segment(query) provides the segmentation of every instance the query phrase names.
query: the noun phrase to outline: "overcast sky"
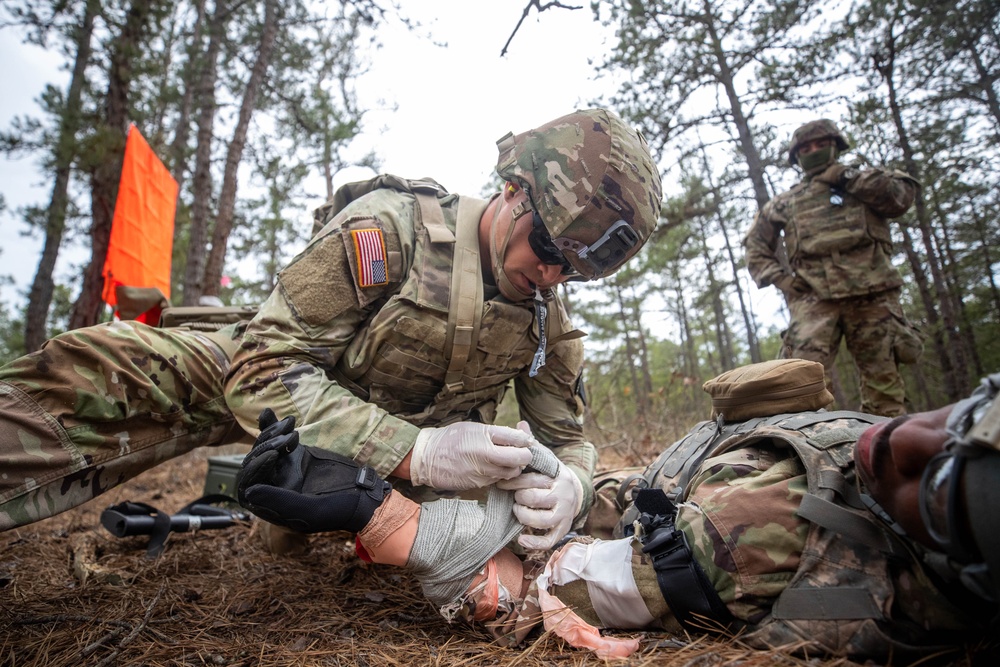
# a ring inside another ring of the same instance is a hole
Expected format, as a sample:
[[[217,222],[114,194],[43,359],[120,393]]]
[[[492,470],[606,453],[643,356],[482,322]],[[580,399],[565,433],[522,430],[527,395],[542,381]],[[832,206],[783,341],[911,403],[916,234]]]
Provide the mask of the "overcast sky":
[[[362,108],[374,109],[365,117],[366,131],[354,144],[359,154],[374,148],[383,159],[382,171],[409,177],[431,176],[453,192],[478,195],[489,179],[497,157],[496,140],[509,131],[520,132],[581,107],[614,91],[613,82],[597,77],[593,63],[599,63],[610,46],[611,33],[594,21],[587,2],[581,10],[553,9],[527,17],[503,59],[499,54],[521,15],[524,2],[487,0],[402,0],[403,10],[424,23],[425,30],[411,33],[392,22],[379,32],[383,47],[371,56],[372,67],[357,86]],[[20,44],[20,36],[8,29],[0,34],[0,91],[0,127],[6,127],[14,115],[36,112],[35,100],[47,81],[64,87],[68,76],[59,70],[61,58]],[[18,300],[35,275],[41,241],[21,238],[24,226],[10,210],[0,216],[0,274],[14,274],[18,288],[0,290],[0,298],[8,303]],[[0,157],[0,190],[10,208],[47,200],[50,184],[42,181],[30,160],[12,162]],[[83,262],[86,252],[66,252],[57,270],[64,281],[75,272],[72,262]],[[316,200],[305,205],[302,219],[311,222],[311,210],[322,201]],[[422,36],[428,32],[448,46],[444,49]],[[357,179],[354,174],[338,177],[338,183]]]
[[[426,26],[415,34],[392,22],[379,31],[383,47],[372,55],[372,70],[357,84],[362,108],[374,109],[366,117],[366,133],[354,143],[359,154],[374,148],[383,159],[383,170],[409,177],[431,176],[454,192],[478,194],[489,178],[496,158],[495,141],[509,130],[518,132],[564,114],[605,92],[595,80],[587,59],[598,58],[603,49],[600,26],[593,21],[590,10],[550,10],[526,19],[505,59],[498,55],[521,14],[521,3],[490,0],[436,0],[432,3],[404,0],[404,9]],[[37,113],[35,101],[47,82],[65,86],[68,75],[60,70],[61,57],[22,44],[14,30],[0,31],[0,88],[6,92],[0,99],[0,127],[6,127],[14,115]],[[3,250],[0,273],[13,273],[20,286],[31,283],[41,243],[18,237],[25,226],[10,212],[0,218],[0,246]],[[43,183],[31,160],[9,161],[0,157],[0,189],[10,208],[47,199],[49,183]],[[424,37],[428,31],[448,48],[441,48]],[[302,217],[308,219],[318,200],[309,204]],[[436,16],[427,16],[426,7],[433,6]],[[2,298],[14,298],[8,289]]]

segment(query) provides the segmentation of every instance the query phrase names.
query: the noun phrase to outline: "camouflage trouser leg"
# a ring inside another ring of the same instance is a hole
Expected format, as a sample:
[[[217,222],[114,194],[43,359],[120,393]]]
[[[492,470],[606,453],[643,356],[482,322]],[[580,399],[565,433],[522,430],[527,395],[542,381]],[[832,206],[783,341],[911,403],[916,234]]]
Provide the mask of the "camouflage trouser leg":
[[[784,340],[791,357],[807,359],[823,363],[826,369],[828,388],[832,389],[830,373],[842,337],[846,339],[847,346],[855,361],[861,380],[862,411],[887,416],[895,416],[905,412],[904,401],[905,389],[897,365],[893,346],[902,316],[898,301],[899,290],[892,290],[869,297],[831,300],[821,300],[810,295],[788,302],[792,322]]]
[[[843,322],[847,348],[853,356],[861,378],[862,412],[894,417],[905,413],[905,388],[903,379],[899,372],[894,345],[902,314],[899,302],[899,290],[892,290],[861,299],[850,299],[850,304],[844,307]]]
[[[821,300],[811,294],[790,300],[787,304],[790,312],[790,324],[784,338],[787,356],[819,362],[825,367],[827,389],[832,391],[831,369],[840,345],[843,334],[840,318],[841,313],[835,302]]]
[[[242,436],[224,400],[223,385],[230,360],[218,345],[200,334],[179,330],[156,329],[134,322],[115,322],[65,333],[47,342],[40,351],[20,358],[0,369],[0,531],[43,519],[83,503],[159,463],[203,445],[220,445]]]

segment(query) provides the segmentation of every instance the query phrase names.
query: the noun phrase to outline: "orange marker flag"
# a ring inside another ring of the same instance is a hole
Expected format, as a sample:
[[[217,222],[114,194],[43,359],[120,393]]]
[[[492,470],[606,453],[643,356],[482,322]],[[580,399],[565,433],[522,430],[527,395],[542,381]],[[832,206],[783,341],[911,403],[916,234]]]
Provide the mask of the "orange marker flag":
[[[123,164],[108,250],[103,272],[104,278],[103,300],[111,306],[117,305],[115,290],[118,286],[158,288],[169,300],[173,236],[178,184],[133,124],[128,131]]]

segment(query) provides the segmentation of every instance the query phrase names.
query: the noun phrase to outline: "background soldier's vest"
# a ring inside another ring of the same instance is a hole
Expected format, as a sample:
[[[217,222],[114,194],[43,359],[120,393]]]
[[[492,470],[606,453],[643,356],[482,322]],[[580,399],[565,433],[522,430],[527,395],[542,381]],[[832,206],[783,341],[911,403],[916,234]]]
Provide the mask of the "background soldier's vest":
[[[842,191],[836,191],[827,185],[814,180],[800,183],[781,196],[790,223],[786,229],[786,242],[793,265],[800,255],[805,262],[809,257],[826,256],[836,253],[848,252],[860,246],[879,242],[891,247],[891,237],[887,221],[869,209],[857,198]],[[835,206],[830,200],[839,197],[841,203]]]
[[[793,645],[839,655],[891,656],[926,655],[930,646],[952,644],[956,638],[930,633],[898,615],[893,574],[905,570],[924,581],[928,590],[935,591],[910,546],[887,529],[861,502],[853,464],[854,444],[865,429],[884,418],[847,411],[830,412],[821,411],[778,415],[727,424],[721,420],[701,422],[684,438],[675,443],[644,471],[641,484],[662,488],[673,501],[685,500],[688,483],[706,458],[764,441],[794,449],[806,469],[808,489],[797,514],[811,523],[798,571],[786,589],[778,596],[769,615],[760,623],[746,627],[741,638],[752,645],[762,647]],[[937,598],[925,603],[942,607],[955,616],[957,627],[974,628],[975,621],[936,592]],[[630,505],[616,529],[616,537],[637,515]]]
[[[815,180],[801,182],[774,199],[774,206],[786,221],[784,232],[789,261],[793,271],[810,285],[820,298],[825,299],[858,296],[897,287],[903,283],[891,261],[892,243],[888,222],[855,196]]]

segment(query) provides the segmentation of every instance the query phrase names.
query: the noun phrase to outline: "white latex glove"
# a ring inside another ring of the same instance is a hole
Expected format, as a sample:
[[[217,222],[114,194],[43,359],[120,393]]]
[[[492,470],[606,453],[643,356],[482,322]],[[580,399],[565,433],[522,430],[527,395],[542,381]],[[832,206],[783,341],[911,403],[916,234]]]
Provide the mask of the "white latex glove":
[[[469,422],[460,422],[445,427],[421,429],[411,452],[410,475],[412,484],[457,491],[483,487],[517,476],[533,457],[528,448],[533,441],[530,435],[512,428]]]
[[[538,473],[526,473],[512,479],[497,483],[498,488],[515,491],[513,512],[518,520],[526,527],[543,531],[541,535],[522,534],[518,539],[519,545],[530,550],[547,550],[556,545],[569,531],[575,518],[581,509],[584,495],[582,485],[576,474],[560,461],[558,474],[554,479]]]

